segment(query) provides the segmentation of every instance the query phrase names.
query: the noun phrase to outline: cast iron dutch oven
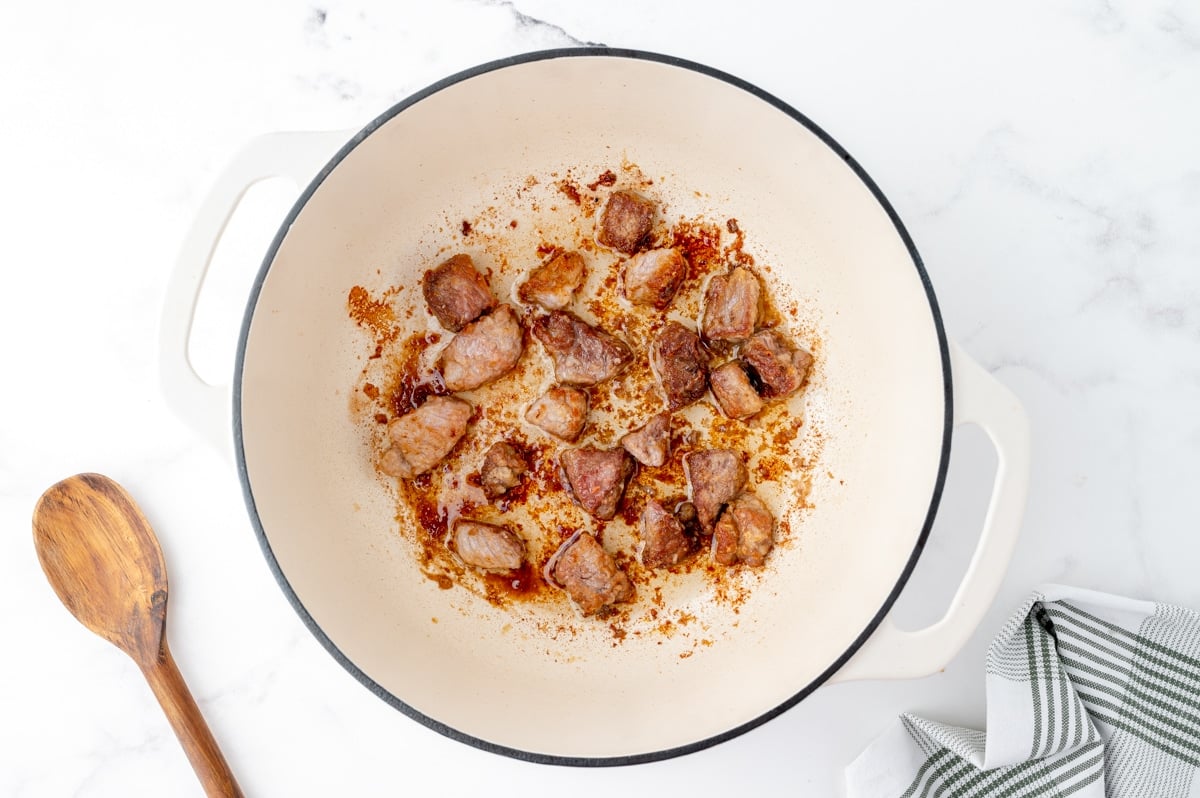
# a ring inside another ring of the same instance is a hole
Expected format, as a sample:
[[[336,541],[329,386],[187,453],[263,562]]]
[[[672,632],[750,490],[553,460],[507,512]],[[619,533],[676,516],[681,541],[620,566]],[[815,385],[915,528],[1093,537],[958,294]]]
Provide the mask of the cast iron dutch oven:
[[[572,49],[536,53],[486,64],[448,78],[395,105],[356,134],[277,133],[252,142],[221,177],[198,215],[169,290],[163,325],[163,381],[169,401],[209,439],[228,440],[228,391],[199,382],[186,359],[191,314],[212,251],[241,194],[256,180],[283,174],[307,185],[271,245],[249,298],[233,379],[233,445],[249,513],[270,567],[301,618],[330,653],[369,690],[414,719],[464,742],[516,757],[563,764],[629,764],[691,752],[741,733],[782,712],[831,679],[920,676],[941,668],[967,639],[994,596],[1015,542],[1028,483],[1028,427],[1017,399],[947,339],[932,286],[912,241],[891,205],[858,163],[823,130],[791,106],[742,80],[695,63],[649,53],[609,49]],[[421,574],[408,537],[398,532],[394,499],[375,474],[361,430],[348,417],[348,395],[362,366],[362,332],[347,320],[346,291],[356,284],[416,284],[429,263],[430,228],[490,205],[496,185],[623,159],[635,161],[647,175],[673,174],[662,188],[673,207],[684,211],[696,191],[739,220],[771,263],[770,290],[804,301],[822,331],[821,380],[800,400],[799,411],[820,417],[825,439],[819,462],[807,505],[790,523],[797,541],[774,552],[755,590],[736,610],[700,587],[676,590],[671,599],[693,616],[702,636],[627,635],[618,646],[607,628],[555,636],[462,590],[444,590]],[[964,423],[980,423],[999,450],[999,469],[981,540],[945,618],[918,633],[900,631],[885,619],[922,551],[943,489],[953,428]]]

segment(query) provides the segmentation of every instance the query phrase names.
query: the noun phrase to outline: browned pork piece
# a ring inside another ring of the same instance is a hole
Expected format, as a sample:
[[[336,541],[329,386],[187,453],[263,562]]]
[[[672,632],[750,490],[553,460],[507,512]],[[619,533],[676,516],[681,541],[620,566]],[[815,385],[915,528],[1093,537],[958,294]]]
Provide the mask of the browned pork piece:
[[[387,432],[391,445],[380,457],[379,466],[387,474],[403,478],[412,478],[429,470],[446,457],[466,431],[473,409],[469,403],[453,397],[432,397],[418,408],[390,422]]]
[[[500,441],[489,448],[481,468],[480,477],[481,486],[486,496],[492,499],[499,497],[518,485],[528,469],[528,465],[518,449],[508,442]]]
[[[709,376],[709,383],[713,394],[724,414],[731,418],[740,419],[753,415],[762,409],[764,402],[755,389],[741,364],[732,360],[712,371]]]
[[[646,503],[640,519],[642,546],[641,561],[648,568],[666,568],[677,564],[685,558],[690,550],[691,544],[680,521],[657,501],[652,499]]]
[[[525,546],[521,539],[508,529],[491,524],[461,519],[454,523],[454,546],[460,558],[469,565],[488,571],[504,571],[515,570],[522,565],[525,554]]]
[[[650,467],[661,467],[666,463],[670,449],[670,414],[660,413],[649,419],[644,426],[623,436],[620,440],[621,445],[642,465]]]
[[[624,263],[624,294],[631,303],[642,305],[649,305],[661,310],[669,305],[686,274],[687,269],[683,258],[677,249],[670,248],[652,249],[635,255]]]
[[[605,606],[631,600],[634,596],[633,585],[614,559],[591,534],[582,533],[563,544],[551,561],[550,578],[565,590],[585,615],[590,615]]]
[[[496,306],[497,302],[483,275],[477,271],[470,256],[459,253],[433,269],[426,272],[422,282],[423,293],[430,310],[447,330],[456,332],[485,312]]]
[[[777,397],[789,395],[798,389],[804,381],[812,362],[812,356],[806,351],[795,347],[778,330],[770,329],[754,334],[742,347],[740,356],[758,377],[762,384],[762,395],[766,397]]]
[[[472,390],[496,379],[510,371],[518,363],[523,347],[523,332],[518,316],[510,305],[502,305],[490,314],[465,326],[450,342],[439,357],[439,365],[445,385],[450,391]]]
[[[683,459],[685,473],[691,489],[692,499],[700,525],[707,532],[711,531],[722,507],[736,496],[746,486],[747,472],[738,454],[725,448],[688,453]]]
[[[627,254],[634,253],[642,241],[649,233],[652,227],[656,209],[654,202],[634,192],[619,189],[611,194],[597,222],[596,240],[602,245]]]
[[[555,255],[547,262],[533,269],[524,283],[519,286],[518,295],[522,302],[529,304],[536,304],[549,311],[561,310],[570,305],[575,294],[584,282],[586,271],[584,261],[580,253],[573,251],[564,251]]]
[[[757,277],[745,267],[737,266],[726,274],[712,277],[705,293],[702,328],[704,337],[709,340],[743,341],[753,333],[761,317],[761,285]]]
[[[584,510],[603,521],[613,518],[628,481],[635,467],[629,455],[623,449],[601,450],[591,446],[576,449],[567,449],[561,453],[559,460],[571,491]]]
[[[650,345],[650,364],[670,410],[674,410],[687,405],[703,396],[706,389],[707,367],[708,356],[697,334],[678,322],[672,320],[667,322]]]
[[[735,497],[716,522],[713,535],[713,559],[724,566],[740,562],[755,568],[763,565],[774,544],[773,530],[774,519],[762,501],[752,493],[744,492]]]
[[[550,389],[530,405],[525,414],[526,420],[550,434],[569,442],[575,441],[581,433],[585,425],[588,412],[588,398],[585,392],[575,388],[557,386]]]
[[[623,369],[633,358],[630,348],[622,341],[566,312],[556,311],[533,322],[533,333],[553,359],[558,382],[583,387],[595,384],[610,378]]]

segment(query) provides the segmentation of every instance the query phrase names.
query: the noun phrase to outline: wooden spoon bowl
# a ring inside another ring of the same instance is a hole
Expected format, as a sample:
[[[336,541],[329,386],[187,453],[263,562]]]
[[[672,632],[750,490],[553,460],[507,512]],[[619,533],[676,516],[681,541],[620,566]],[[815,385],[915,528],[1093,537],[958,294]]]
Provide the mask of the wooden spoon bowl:
[[[161,548],[147,520],[127,492],[113,480],[98,474],[80,474],[56,483],[39,498],[33,517],[34,540],[41,566],[62,603],[85,626],[122,650],[138,664],[167,716],[208,796],[239,796],[243,795],[168,650],[165,627],[168,592],[166,570]]]

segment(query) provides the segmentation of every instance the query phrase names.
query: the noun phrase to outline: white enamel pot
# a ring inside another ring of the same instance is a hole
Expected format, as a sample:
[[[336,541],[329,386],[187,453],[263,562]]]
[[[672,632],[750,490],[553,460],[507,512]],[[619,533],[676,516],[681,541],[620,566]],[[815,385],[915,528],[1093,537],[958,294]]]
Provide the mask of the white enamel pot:
[[[629,764],[691,752],[735,736],[776,715],[830,680],[922,676],[941,669],[965,643],[995,596],[1017,538],[1029,474],[1029,428],[1017,399],[945,337],[933,289],[912,241],[881,191],[841,147],[800,112],[751,85],[703,66],[643,52],[574,48],[506,59],[453,76],[401,102],[356,134],[282,133],[252,141],[223,174],[200,210],[169,288],[162,332],[162,377],[169,402],[207,438],[224,444],[229,434],[229,390],[200,382],[186,359],[191,317],[210,256],[239,197],[255,181],[282,174],[306,186],[266,256],[248,303],[232,386],[233,448],[252,522],[274,575],[305,623],[336,660],[380,698],[436,730],[482,748],[535,761],[582,765]],[[819,311],[828,421],[820,468],[838,478],[815,480],[796,544],[773,553],[759,587],[737,613],[699,592],[684,597],[709,641],[684,658],[674,640],[631,635],[617,646],[608,635],[550,636],[505,628],[505,611],[421,577],[394,519],[396,507],[373,473],[361,434],[347,415],[347,395],[361,366],[361,333],[346,319],[346,290],[387,268],[389,282],[415,284],[429,260],[415,245],[435,225],[489,203],[491,185],[626,156],[649,174],[675,174],[738,218],[772,260],[774,289],[801,295]],[[900,631],[886,617],[922,551],[942,492],[954,426],[979,423],[999,451],[999,467],[981,538],[944,618],[920,632]]]

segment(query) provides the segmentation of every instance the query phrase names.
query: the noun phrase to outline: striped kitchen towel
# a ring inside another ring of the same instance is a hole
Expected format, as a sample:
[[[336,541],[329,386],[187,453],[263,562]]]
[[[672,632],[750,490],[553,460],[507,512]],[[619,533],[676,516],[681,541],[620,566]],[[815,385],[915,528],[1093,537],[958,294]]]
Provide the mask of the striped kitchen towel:
[[[934,798],[1072,796],[1079,798],[1184,798],[1200,796],[1200,614],[1184,608],[1061,586],[1048,586],[1036,592],[1008,622],[989,648],[986,667],[987,734],[905,715],[851,764],[846,773],[848,798]]]

